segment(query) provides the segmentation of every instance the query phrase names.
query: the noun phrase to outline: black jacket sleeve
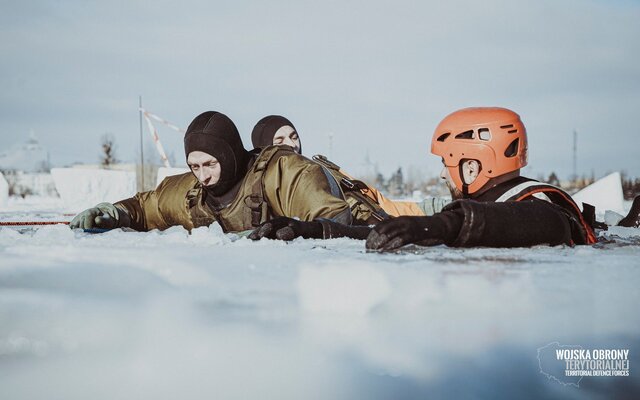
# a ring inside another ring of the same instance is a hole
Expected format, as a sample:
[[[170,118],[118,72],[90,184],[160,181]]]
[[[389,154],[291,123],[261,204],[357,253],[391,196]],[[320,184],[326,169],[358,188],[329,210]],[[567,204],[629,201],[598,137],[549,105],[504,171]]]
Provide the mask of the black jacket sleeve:
[[[572,226],[575,222],[562,208],[554,204],[538,199],[526,200],[528,201],[499,203],[487,202],[479,202],[471,200],[458,200],[446,206],[441,213],[443,218],[462,219],[461,228],[453,240],[451,235],[446,241],[447,245],[457,247],[471,247],[475,246],[498,247],[525,247],[543,244],[553,245],[566,244],[572,244]]]
[[[366,239],[372,228],[368,226],[352,226],[339,223],[332,220],[319,218],[315,221],[318,222],[322,225],[322,239],[328,239],[345,237],[362,240]]]

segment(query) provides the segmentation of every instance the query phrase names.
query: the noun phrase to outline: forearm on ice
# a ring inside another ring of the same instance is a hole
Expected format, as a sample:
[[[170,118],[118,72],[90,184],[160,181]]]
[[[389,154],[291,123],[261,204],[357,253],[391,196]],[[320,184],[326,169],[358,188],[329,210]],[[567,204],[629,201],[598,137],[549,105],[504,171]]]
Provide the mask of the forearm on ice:
[[[129,223],[128,227],[129,227],[138,231],[147,231],[147,225],[145,220],[145,216],[144,209],[140,203],[138,196],[137,194],[136,196],[122,200],[113,204],[120,211],[127,214]]]
[[[366,239],[372,229],[370,226],[351,226],[347,225],[327,219],[321,219],[315,220],[322,225],[322,239],[328,239],[345,237],[362,240]]]
[[[571,224],[569,218],[560,207],[543,201],[508,202],[502,203],[487,203],[468,200],[454,202],[444,208],[443,213],[457,213],[463,217],[463,223],[454,241],[448,244],[452,246],[461,247],[483,246],[492,247],[526,247],[541,244],[557,245],[562,244],[571,244]]]

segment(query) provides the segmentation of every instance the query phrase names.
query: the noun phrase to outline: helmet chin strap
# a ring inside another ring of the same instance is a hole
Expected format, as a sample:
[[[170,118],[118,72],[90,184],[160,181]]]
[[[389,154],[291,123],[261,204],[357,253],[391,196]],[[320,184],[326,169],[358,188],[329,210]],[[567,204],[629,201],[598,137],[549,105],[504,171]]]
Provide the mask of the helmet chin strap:
[[[461,162],[458,167],[459,171],[458,172],[460,179],[462,183],[462,193],[464,198],[469,198],[469,186],[466,182],[464,177],[463,168],[463,163]]]

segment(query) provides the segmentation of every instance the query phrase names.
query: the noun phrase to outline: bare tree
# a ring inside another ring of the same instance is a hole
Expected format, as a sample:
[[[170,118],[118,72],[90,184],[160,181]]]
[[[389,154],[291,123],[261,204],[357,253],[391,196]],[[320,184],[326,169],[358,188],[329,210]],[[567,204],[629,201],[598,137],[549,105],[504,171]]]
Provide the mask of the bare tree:
[[[103,168],[108,168],[114,164],[116,164],[118,160],[116,159],[115,152],[116,148],[114,135],[106,132],[101,138],[102,153],[100,157]]]

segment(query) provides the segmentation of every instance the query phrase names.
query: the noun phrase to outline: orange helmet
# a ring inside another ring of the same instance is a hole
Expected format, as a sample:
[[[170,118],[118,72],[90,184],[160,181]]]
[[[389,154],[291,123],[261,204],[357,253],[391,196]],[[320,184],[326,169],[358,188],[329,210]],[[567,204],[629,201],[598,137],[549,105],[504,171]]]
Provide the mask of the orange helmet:
[[[444,164],[448,169],[457,188],[466,194],[472,194],[478,191],[491,179],[524,167],[527,163],[527,140],[526,129],[518,114],[505,108],[489,107],[480,107],[476,108],[467,108],[456,111],[444,118],[437,127],[432,138],[431,152],[442,157]],[[467,159],[479,160],[481,169],[475,181],[468,185],[464,183],[460,162]]]

